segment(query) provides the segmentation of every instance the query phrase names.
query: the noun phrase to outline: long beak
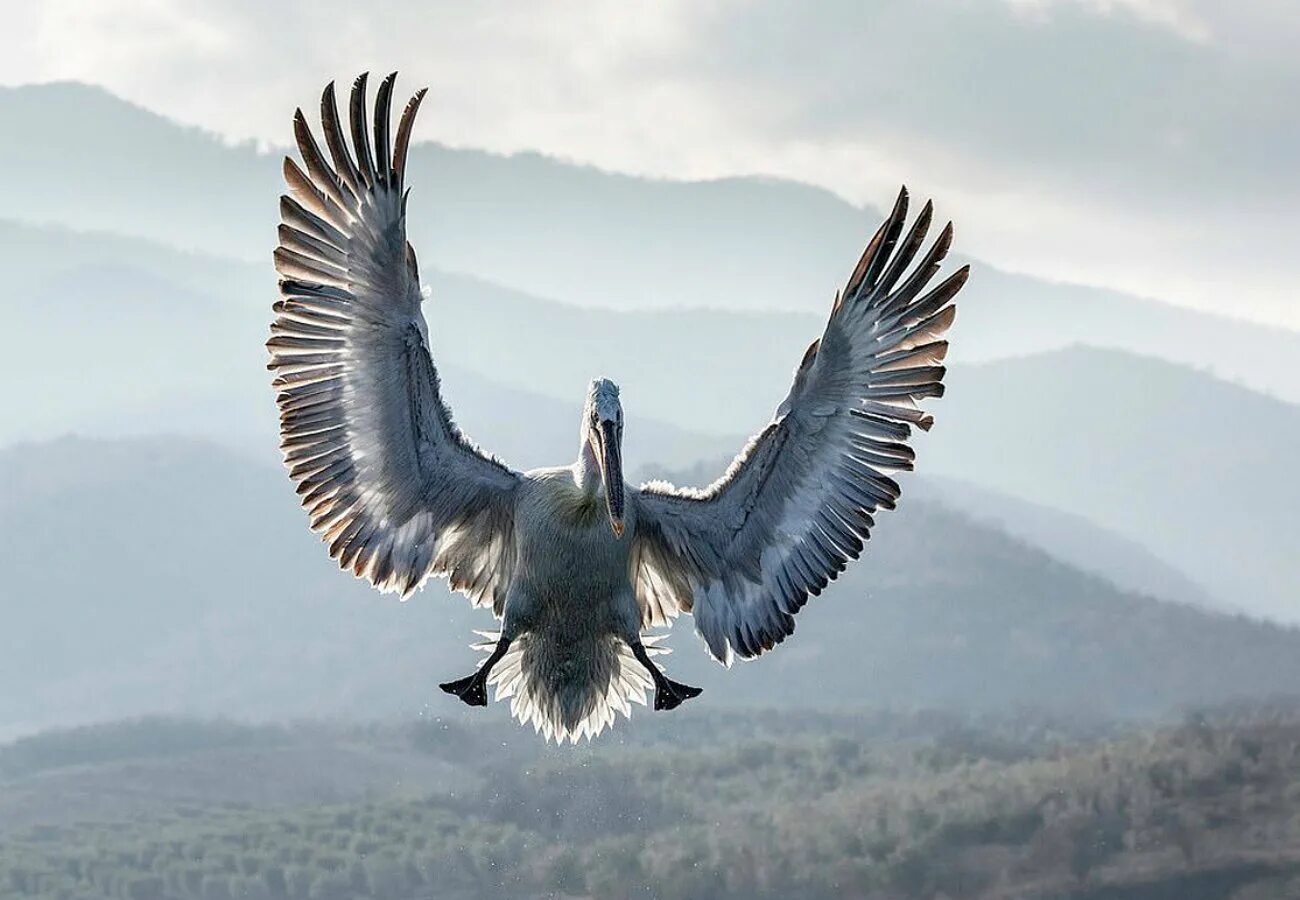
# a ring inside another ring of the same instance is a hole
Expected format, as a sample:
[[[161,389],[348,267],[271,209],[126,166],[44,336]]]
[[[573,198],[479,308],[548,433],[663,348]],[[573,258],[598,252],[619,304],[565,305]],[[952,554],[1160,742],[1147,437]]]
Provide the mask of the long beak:
[[[620,439],[616,424],[612,422],[602,422],[599,427],[601,450],[601,469],[611,526],[616,537],[621,537],[624,530],[624,520],[625,501]]]

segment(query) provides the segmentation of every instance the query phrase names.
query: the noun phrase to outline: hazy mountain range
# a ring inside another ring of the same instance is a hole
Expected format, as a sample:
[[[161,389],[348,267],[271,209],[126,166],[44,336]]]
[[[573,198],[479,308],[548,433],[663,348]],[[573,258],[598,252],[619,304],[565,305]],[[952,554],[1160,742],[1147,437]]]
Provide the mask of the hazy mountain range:
[[[774,310],[809,313],[819,319],[879,221],[878,211],[856,208],[821,190],[788,182],[748,179],[683,184],[620,176],[528,154],[506,157],[421,143],[411,150],[411,234],[425,268],[465,273],[536,296],[610,309],[708,308],[747,312]],[[0,88],[0,116],[9,134],[25,138],[0,142],[0,218],[141,236],[177,247],[266,264],[274,239],[281,153],[228,145],[82,84]],[[1248,324],[1103,290],[1048,283],[979,265],[963,296],[954,358],[970,361],[1057,348],[1076,342],[1113,346],[1200,367],[1292,400],[1300,400],[1300,378],[1288,361],[1300,356],[1300,337],[1291,331]],[[805,327],[790,338],[799,351],[812,336]],[[315,98],[303,97],[303,109],[313,115]],[[268,287],[245,298],[262,304]],[[232,299],[237,284],[222,285],[222,295]],[[925,186],[915,185],[919,205]]]
[[[920,436],[922,472],[947,476],[1079,516],[1152,551],[1155,563],[1186,575],[1222,607],[1294,620],[1300,567],[1291,549],[1300,527],[1300,480],[1275,477],[1300,441],[1300,408],[1176,365],[1116,351],[1079,348],[952,368],[934,434]],[[8,224],[0,259],[19,286],[4,295],[9,340],[0,367],[7,381],[24,385],[0,427],[0,443],[74,433],[111,436],[174,433],[207,436],[267,460],[274,459],[274,415],[265,364],[266,306],[248,295],[269,276],[253,265],[183,254],[145,242]],[[434,346],[452,406],[468,433],[519,467],[562,463],[576,453],[577,403],[593,374],[613,374],[622,384],[629,417],[627,449],[630,467],[651,464],[678,468],[700,457],[715,462],[707,481],[766,419],[788,388],[790,360],[814,327],[796,314],[742,314],[711,311],[625,312],[565,307],[467,277],[433,274],[438,297],[427,306]],[[1047,547],[1051,533],[1004,509],[1000,517],[1022,522],[1013,532]]]
[[[1300,479],[1294,475],[1294,455],[1300,444],[1300,408],[1165,362],[1115,351],[1081,348],[953,370],[941,422],[924,446],[927,472],[952,476],[1076,513],[1141,543],[1237,609],[1294,620],[1300,617],[1300,568],[1293,549],[1300,532]]]
[[[1058,559],[1080,570],[1104,577],[1128,591],[1166,600],[1222,609],[1224,602],[1209,595],[1205,589],[1178,569],[1157,557],[1137,541],[1131,540],[1084,517],[952,478],[926,476],[911,480],[907,495],[951,509],[984,524],[994,526],[1020,541],[1039,547]]]
[[[161,438],[131,441],[68,440],[20,446],[0,454],[7,489],[0,496],[0,542],[9,556],[0,577],[0,622],[11,643],[0,659],[0,731],[25,731],[43,725],[166,711],[259,717],[460,714],[455,700],[436,691],[435,683],[473,664],[472,628],[490,627],[490,617],[435,583],[403,605],[336,570],[310,535],[282,473],[204,442]],[[800,708],[927,707],[987,711],[1027,705],[1060,714],[1135,715],[1286,691],[1300,684],[1300,632],[1128,594],[973,520],[916,498],[882,519],[865,559],[801,614],[796,637],[769,657],[726,673],[707,659],[686,618],[673,631],[669,671],[705,686],[705,701],[718,709],[751,706]]]

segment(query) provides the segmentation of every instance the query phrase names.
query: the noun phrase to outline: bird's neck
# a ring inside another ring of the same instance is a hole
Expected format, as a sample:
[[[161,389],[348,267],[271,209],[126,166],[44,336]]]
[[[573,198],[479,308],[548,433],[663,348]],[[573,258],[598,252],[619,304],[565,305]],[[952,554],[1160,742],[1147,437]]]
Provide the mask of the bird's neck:
[[[585,496],[592,497],[603,495],[604,489],[599,462],[591,445],[591,441],[583,437],[578,458],[574,465],[575,481]]]

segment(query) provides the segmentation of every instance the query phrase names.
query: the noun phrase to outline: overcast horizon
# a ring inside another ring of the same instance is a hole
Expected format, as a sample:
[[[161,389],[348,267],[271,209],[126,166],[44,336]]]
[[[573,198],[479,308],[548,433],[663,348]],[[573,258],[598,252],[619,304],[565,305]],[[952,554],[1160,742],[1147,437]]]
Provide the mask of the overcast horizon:
[[[363,15],[337,0],[266,11],[246,0],[152,0],[148,3],[53,0],[38,7],[4,2],[15,29],[35,37],[0,61],[0,85],[80,80],[232,142],[252,140],[269,149],[287,145],[292,108],[314,106],[321,82],[367,69],[402,71],[399,93],[431,87],[416,139],[501,153],[530,151],[628,174],[687,180],[752,175],[783,177],[825,188],[857,204],[885,207],[901,182],[938,201],[957,223],[964,250],[1009,271],[1111,288],[1237,317],[1300,328],[1289,268],[1289,237],[1298,220],[1300,127],[1285,110],[1300,92],[1300,65],[1288,53],[1300,26],[1279,0],[1257,0],[1229,13],[1206,0],[934,0],[824,5],[812,11],[778,1],[648,4],[569,2],[537,9],[512,3],[420,5],[387,0]]]

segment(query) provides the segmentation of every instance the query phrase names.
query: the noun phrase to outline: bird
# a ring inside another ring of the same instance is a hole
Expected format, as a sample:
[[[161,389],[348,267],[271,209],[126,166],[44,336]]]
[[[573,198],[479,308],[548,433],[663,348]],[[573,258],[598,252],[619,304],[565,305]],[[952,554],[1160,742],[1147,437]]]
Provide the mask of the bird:
[[[475,646],[488,653],[472,673],[440,687],[472,707],[509,699],[513,716],[555,742],[595,737],[653,692],[653,710],[672,710],[702,691],[669,678],[657,662],[666,630],[680,614],[689,614],[708,654],[726,667],[771,651],[794,632],[796,614],[862,553],[880,510],[894,509],[901,492],[895,474],[913,469],[912,428],[928,430],[934,420],[918,401],[943,396],[948,332],[969,267],[963,266],[932,285],[953,240],[950,221],[926,249],[933,208],[929,201],[907,227],[909,196],[905,187],[831,303],[824,330],[798,361],[789,393],[716,482],[698,490],[656,481],[634,488],[625,483],[622,460],[624,414],[618,385],[603,377],[590,382],[578,424],[577,456],[571,464],[519,472],[482,450],[456,427],[429,346],[416,252],[406,238],[406,165],[415,117],[427,90],[415,92],[391,131],[395,73],[382,80],[370,108],[365,73],[353,82],[345,123],[331,81],[320,100],[323,152],[300,108],[292,122],[301,164],[286,156],[275,264],[280,280],[268,348],[279,415],[281,453],[309,521],[341,568],[404,600],[436,575],[495,616],[501,627]]]

